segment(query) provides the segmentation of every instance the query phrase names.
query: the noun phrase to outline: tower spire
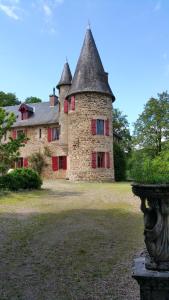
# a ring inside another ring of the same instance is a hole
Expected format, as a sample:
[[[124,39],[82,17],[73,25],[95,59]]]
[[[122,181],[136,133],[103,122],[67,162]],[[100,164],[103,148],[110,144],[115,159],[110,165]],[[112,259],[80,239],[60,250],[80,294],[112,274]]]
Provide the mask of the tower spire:
[[[60,80],[56,87],[59,89],[61,85],[71,85],[72,77],[72,76],[69,65],[67,61],[67,56],[66,58],[66,64],[65,62],[64,66]]]
[[[90,28],[88,29],[87,29],[84,41],[76,68],[71,87],[69,91],[68,96],[70,96],[77,93],[88,92],[97,92],[111,96],[114,102],[115,98],[112,92],[108,82],[108,75],[104,70],[98,51],[95,42]]]

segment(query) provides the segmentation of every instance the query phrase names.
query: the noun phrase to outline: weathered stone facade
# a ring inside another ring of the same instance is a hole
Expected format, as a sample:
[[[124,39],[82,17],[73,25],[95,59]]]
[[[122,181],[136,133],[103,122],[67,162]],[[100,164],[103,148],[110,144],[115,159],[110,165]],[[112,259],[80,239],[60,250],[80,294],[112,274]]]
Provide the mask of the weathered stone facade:
[[[114,178],[113,149],[113,141],[112,118],[112,100],[110,97],[96,93],[86,93],[82,94],[77,94],[75,98],[75,111],[70,110],[68,116],[69,116],[68,135],[69,139],[68,142],[69,164],[68,176],[70,180],[81,180],[112,181]],[[92,168],[92,151],[97,152],[110,152],[110,168]],[[92,135],[91,128],[91,119],[100,119],[104,120],[109,119],[109,136],[101,135]]]
[[[17,119],[14,125],[15,137],[18,130],[23,129],[29,139],[20,152],[21,157],[28,161],[27,165],[29,166],[29,159],[32,154],[38,152],[44,153],[44,149],[47,147],[51,155],[50,157],[45,156],[46,166],[42,175],[47,178],[57,179],[58,178],[66,178],[73,181],[77,180],[98,181],[114,181],[113,146],[112,111],[112,103],[115,99],[108,83],[108,74],[105,72],[97,49],[90,29],[88,29],[86,35],[73,79],[71,73],[68,63],[65,63],[61,78],[57,86],[59,93],[59,98],[55,94],[55,89],[50,96],[50,101],[41,103],[27,105],[23,104],[17,107],[8,107],[6,111],[11,111],[15,113]],[[53,133],[52,127],[60,129],[59,139],[50,137]],[[92,125],[94,121],[95,132],[92,131]]]

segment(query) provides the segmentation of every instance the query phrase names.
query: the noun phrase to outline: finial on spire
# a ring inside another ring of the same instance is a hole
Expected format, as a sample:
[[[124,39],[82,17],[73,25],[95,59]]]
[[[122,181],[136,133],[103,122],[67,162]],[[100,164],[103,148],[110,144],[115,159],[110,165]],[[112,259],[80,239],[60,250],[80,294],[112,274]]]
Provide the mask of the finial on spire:
[[[68,63],[68,60],[66,55],[66,63]]]
[[[88,24],[87,29],[91,29],[91,24],[89,18],[88,20]]]
[[[55,94],[55,88],[53,88],[53,97]]]

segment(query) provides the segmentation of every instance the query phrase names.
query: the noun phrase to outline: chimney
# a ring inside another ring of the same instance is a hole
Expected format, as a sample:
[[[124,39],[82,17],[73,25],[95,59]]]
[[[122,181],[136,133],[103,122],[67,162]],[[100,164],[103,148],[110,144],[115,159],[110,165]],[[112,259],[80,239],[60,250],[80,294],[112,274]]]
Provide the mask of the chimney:
[[[54,107],[58,102],[58,98],[55,94],[55,88],[53,88],[53,94],[49,96],[50,103],[50,107]]]

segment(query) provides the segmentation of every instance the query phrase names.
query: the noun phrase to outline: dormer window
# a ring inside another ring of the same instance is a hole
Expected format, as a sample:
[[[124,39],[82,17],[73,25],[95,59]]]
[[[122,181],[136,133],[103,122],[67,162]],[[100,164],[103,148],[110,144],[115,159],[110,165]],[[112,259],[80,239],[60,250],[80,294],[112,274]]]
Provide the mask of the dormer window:
[[[20,108],[19,106],[19,110],[21,113],[21,120],[25,120],[32,116],[33,112],[34,112],[33,107],[30,106],[26,104],[21,104]]]

